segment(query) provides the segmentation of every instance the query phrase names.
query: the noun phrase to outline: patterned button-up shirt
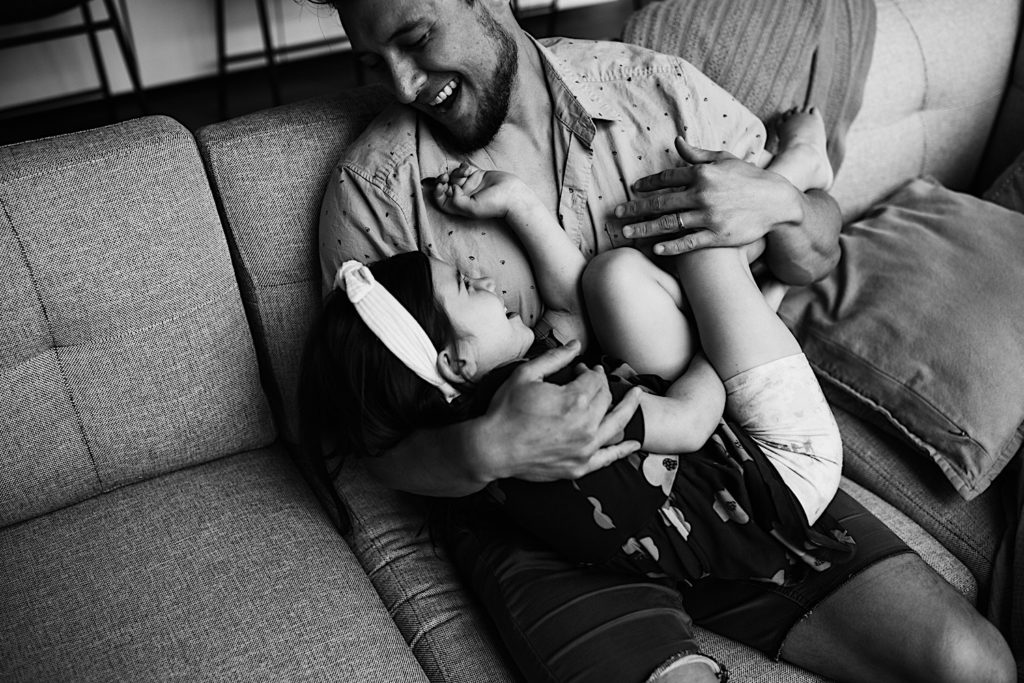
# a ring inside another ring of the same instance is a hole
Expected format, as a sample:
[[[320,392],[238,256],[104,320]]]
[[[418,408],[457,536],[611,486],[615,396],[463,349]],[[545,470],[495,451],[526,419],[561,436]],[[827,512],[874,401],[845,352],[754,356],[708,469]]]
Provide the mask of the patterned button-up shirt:
[[[726,150],[753,160],[763,148],[765,129],[757,118],[688,62],[624,43],[552,39],[536,43],[544,65],[553,114],[552,161],[558,185],[558,220],[586,258],[632,241],[621,236],[621,221],[614,220],[613,207],[635,196],[629,185],[638,178],[679,164],[672,140],[680,134],[697,147]],[[455,168],[465,159],[482,169],[502,168],[500,159],[493,160],[483,151],[461,156],[448,151],[414,109],[396,104],[382,112],[347,150],[334,171],[326,191],[320,218],[320,254],[325,292],[331,286],[336,268],[351,257],[367,263],[404,251],[419,250],[454,265],[472,277],[493,276],[509,310],[517,311],[531,327],[543,312],[527,256],[509,229],[500,222],[459,218],[440,212],[421,188],[421,180]]]

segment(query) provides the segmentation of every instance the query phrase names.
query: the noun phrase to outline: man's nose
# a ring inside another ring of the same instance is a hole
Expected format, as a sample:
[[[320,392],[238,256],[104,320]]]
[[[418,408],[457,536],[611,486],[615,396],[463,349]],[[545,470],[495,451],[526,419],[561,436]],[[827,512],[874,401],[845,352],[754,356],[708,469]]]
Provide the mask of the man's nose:
[[[405,104],[413,103],[426,82],[426,74],[420,69],[412,59],[400,54],[388,58],[388,63],[391,79],[395,94],[399,101]]]

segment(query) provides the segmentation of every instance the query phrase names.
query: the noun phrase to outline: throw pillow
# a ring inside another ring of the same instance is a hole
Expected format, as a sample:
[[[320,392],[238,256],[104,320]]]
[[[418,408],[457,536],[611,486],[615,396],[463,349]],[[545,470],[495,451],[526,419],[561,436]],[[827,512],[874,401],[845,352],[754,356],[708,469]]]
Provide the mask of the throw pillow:
[[[948,190],[932,179],[914,179],[871,214],[843,230],[841,260],[835,271],[818,284],[790,292],[780,312],[804,347],[830,399],[897,432],[930,456],[965,500],[980,494],[1021,446],[1024,417],[1024,215],[977,198]]]

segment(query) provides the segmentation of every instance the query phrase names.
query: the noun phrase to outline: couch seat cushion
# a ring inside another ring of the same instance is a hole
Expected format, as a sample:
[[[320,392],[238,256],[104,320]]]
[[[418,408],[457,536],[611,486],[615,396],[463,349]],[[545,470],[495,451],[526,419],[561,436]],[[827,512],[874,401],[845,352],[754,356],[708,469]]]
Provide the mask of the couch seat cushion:
[[[102,680],[244,680],[297,681],[333,679],[355,681],[426,681],[423,673],[351,552],[324,516],[299,474],[277,448],[249,452],[162,476],[8,528],[0,533],[0,680],[65,681]]]

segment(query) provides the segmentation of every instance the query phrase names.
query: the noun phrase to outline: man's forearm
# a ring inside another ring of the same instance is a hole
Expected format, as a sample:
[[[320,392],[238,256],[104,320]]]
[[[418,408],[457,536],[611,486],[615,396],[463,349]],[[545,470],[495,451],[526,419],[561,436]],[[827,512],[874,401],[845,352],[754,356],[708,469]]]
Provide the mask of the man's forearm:
[[[785,283],[793,285],[806,285],[821,279],[836,266],[840,252],[838,239],[842,224],[842,216],[837,203],[826,191],[814,190],[798,194],[797,198],[802,208],[802,219],[776,228],[767,234],[767,249],[764,259],[775,277]]]
[[[431,430],[419,430],[405,439],[385,455],[367,458],[363,461],[372,475],[388,487],[416,494],[439,497],[461,497],[480,490],[491,480],[483,474],[484,460],[474,451],[475,431],[480,428],[476,419]]]

